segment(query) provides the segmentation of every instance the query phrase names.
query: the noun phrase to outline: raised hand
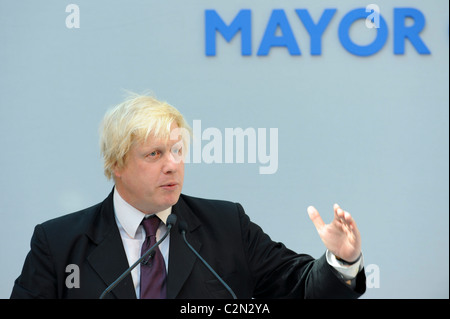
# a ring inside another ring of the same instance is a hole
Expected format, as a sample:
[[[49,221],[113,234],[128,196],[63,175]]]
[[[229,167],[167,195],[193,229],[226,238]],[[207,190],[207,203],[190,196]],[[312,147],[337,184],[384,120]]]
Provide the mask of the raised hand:
[[[308,207],[307,211],[310,217],[327,249],[332,252],[335,256],[348,262],[352,262],[358,259],[361,253],[361,236],[354,220],[350,214],[340,208],[338,204],[334,204],[334,220],[329,224],[325,224],[318,211],[312,206]]]

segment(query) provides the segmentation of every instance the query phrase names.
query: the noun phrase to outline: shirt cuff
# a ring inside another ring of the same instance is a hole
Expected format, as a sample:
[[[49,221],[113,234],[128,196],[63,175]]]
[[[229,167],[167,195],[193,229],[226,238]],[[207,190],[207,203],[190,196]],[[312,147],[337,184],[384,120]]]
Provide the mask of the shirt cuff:
[[[342,276],[344,280],[351,280],[355,278],[359,272],[363,267],[363,255],[361,255],[361,257],[355,264],[351,265],[345,265],[337,259],[335,255],[328,250],[326,252],[326,259],[329,265],[330,265]]]

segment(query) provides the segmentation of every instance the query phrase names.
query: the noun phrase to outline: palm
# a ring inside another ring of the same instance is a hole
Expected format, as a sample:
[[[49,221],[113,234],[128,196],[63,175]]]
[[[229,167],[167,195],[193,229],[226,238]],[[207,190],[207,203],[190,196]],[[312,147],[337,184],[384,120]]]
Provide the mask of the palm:
[[[334,206],[334,220],[329,224],[325,224],[322,219],[317,210],[313,206],[308,207],[308,213],[327,249],[337,256],[348,261],[354,261],[359,257],[361,250],[361,237],[355,222],[349,213],[344,211],[336,204]]]

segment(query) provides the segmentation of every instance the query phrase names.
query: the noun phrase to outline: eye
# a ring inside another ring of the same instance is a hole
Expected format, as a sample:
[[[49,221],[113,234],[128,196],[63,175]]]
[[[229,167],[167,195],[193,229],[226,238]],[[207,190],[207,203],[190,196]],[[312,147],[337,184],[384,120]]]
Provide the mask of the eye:
[[[153,160],[159,158],[161,154],[161,152],[157,150],[156,150],[154,151],[153,151],[147,154],[146,157]]]
[[[182,146],[181,142],[179,145],[178,143],[176,144],[172,147],[172,153],[176,155],[182,155]]]

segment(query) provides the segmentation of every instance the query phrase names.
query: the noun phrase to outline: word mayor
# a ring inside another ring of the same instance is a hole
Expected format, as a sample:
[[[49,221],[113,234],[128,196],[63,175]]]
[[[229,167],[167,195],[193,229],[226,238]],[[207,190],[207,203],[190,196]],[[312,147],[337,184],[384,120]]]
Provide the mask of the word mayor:
[[[310,55],[322,55],[322,36],[329,27],[337,26],[337,35],[342,46],[349,52],[357,56],[369,56],[378,52],[382,49],[389,38],[393,39],[393,54],[398,55],[405,55],[405,43],[409,42],[420,55],[432,54],[420,35],[426,24],[425,16],[421,11],[415,8],[393,8],[393,17],[392,21],[385,20],[377,5],[372,4],[364,8],[356,8],[342,15],[336,8],[325,8],[321,14],[312,14],[306,9],[295,9],[296,20],[300,20],[310,37]],[[205,10],[205,56],[216,56],[216,33],[221,34],[228,43],[239,33],[241,37],[241,55],[250,56],[253,52],[252,44],[255,34],[263,33],[256,55],[261,56],[267,56],[273,47],[285,47],[291,56],[298,56],[302,54],[298,43],[294,35],[294,31],[300,24],[296,21],[289,21],[285,9],[273,9],[264,30],[252,28],[254,15],[250,9],[241,9],[234,18],[223,19],[217,11],[213,10]],[[366,20],[365,26],[357,30],[362,34],[373,28],[376,32],[375,39],[368,44],[359,44],[352,39],[350,29],[359,20]],[[337,24],[332,22],[335,15],[341,18]],[[391,22],[393,26],[390,32],[388,25]],[[256,19],[261,18],[258,14]]]
[[[230,304],[226,304],[223,308],[223,311],[228,314],[269,314],[270,312],[267,304],[260,304],[248,303],[250,304],[242,303],[234,303]],[[215,306],[209,306],[195,305],[188,303],[187,305],[181,306],[180,313],[183,314],[204,314],[208,316],[212,315],[214,311],[222,312],[222,308],[215,308]]]
[[[202,130],[201,120],[193,120],[193,126],[192,147],[190,151],[191,156],[188,156],[185,160],[186,163],[204,163],[208,164],[215,163],[244,163],[246,158],[246,163],[255,163],[259,162],[259,174],[274,174],[278,169],[278,128],[270,128],[268,137],[266,128],[225,128],[224,133],[217,128],[211,127]],[[201,143],[206,141],[206,144]]]

